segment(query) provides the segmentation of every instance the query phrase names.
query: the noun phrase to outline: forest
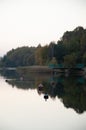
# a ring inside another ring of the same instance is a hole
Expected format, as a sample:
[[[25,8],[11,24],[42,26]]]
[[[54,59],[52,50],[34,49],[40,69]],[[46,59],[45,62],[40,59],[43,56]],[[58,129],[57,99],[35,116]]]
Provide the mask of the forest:
[[[57,43],[53,41],[48,44],[42,47],[40,43],[37,47],[31,47],[27,46],[19,47],[15,49],[10,50],[9,52],[0,59],[0,67],[13,67],[28,66],[37,65],[41,65],[43,66],[48,65],[52,63],[53,64],[64,64],[62,65],[71,67],[76,65],[77,64],[82,64],[86,65],[86,29],[80,26],[78,26],[72,31],[66,31],[60,39],[60,40],[57,41]]]

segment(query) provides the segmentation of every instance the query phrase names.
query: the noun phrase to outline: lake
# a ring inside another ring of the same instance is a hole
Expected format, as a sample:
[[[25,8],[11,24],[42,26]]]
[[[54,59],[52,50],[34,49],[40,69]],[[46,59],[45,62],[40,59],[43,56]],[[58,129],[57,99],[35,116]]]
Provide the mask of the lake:
[[[86,79],[82,76],[67,76],[59,74],[55,75],[42,73],[37,74],[24,72],[17,72],[17,73],[14,71],[9,70],[1,72],[0,79],[0,130],[86,130]],[[40,88],[40,84],[44,86]]]

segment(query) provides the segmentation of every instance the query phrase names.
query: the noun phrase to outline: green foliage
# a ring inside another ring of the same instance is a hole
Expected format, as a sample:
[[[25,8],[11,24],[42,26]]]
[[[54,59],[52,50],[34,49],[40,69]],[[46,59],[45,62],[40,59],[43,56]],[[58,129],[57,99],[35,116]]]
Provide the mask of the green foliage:
[[[65,55],[66,55],[67,52],[65,47],[62,41],[58,41],[58,42],[55,48],[55,56],[58,62],[58,63],[62,63]]]
[[[78,26],[80,27],[78,27],[72,31],[69,31],[65,32],[63,36],[60,41],[60,44],[62,44],[62,48],[63,46],[65,51],[62,52],[66,52],[63,54],[64,61],[64,64],[71,67],[76,66],[74,65],[78,63],[82,63],[84,62],[85,64],[85,57],[84,55],[86,51],[86,29],[83,29],[85,28]]]
[[[55,51],[56,46],[57,46],[54,41],[52,43],[51,41],[48,47],[48,57],[49,61],[51,61],[53,57],[57,57],[55,55],[56,52]]]
[[[56,43],[54,41],[50,42],[50,44],[42,47],[40,43],[38,46],[39,47],[20,47],[16,49],[12,49],[11,51],[7,52],[7,54],[3,57],[1,58],[0,62],[0,66],[3,67],[15,67],[22,66],[39,65],[48,65],[51,61],[54,56],[55,58],[58,63],[59,64],[63,64],[63,62],[65,66],[71,66],[69,67],[76,65],[74,64],[79,64],[83,63],[86,64],[86,29],[83,29],[85,28],[79,26],[72,31],[66,31],[60,40]]]
[[[81,27],[76,27],[78,28],[74,29],[74,31],[69,31],[68,33],[68,31],[64,33],[63,37],[62,38],[63,43],[67,49],[68,53],[76,52],[81,51],[81,43],[82,45],[81,40],[84,34],[86,34],[86,31]]]
[[[8,67],[13,67],[24,66],[33,65],[35,62],[34,54],[35,48],[31,47],[32,48],[26,47],[20,47],[22,48],[13,49],[10,51],[3,57],[2,62],[3,66]]]
[[[85,65],[86,65],[86,53],[84,53],[82,60]]]
[[[64,57],[64,65],[68,67],[75,67],[76,63],[76,61],[77,57],[75,53],[71,53],[73,54],[67,55]]]

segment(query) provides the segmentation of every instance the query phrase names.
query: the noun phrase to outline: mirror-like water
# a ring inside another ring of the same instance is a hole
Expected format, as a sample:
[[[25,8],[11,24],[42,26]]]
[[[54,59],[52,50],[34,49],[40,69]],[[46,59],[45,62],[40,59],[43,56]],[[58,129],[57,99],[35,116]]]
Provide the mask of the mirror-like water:
[[[71,76],[67,77],[60,75],[62,76],[53,76],[49,74],[35,74],[19,73],[11,72],[11,73],[8,71],[1,74],[4,76],[0,76],[0,130],[37,130],[49,130],[85,130],[86,128],[86,83],[85,78],[81,77],[82,76],[75,77],[71,77]],[[42,89],[41,87],[40,89],[39,84],[43,85]]]

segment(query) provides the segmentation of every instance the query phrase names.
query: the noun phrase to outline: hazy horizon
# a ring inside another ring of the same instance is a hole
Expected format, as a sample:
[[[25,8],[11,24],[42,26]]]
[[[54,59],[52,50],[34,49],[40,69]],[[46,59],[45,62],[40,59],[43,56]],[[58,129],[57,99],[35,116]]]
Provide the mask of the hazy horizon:
[[[10,49],[15,48],[23,46],[36,46],[39,44],[43,45],[41,46],[48,44],[52,41],[57,41],[62,37],[63,33],[67,31],[71,31],[77,27],[80,26],[86,28],[86,1],[84,0],[0,0],[0,56],[2,56],[8,52],[6,51],[12,50]]]

